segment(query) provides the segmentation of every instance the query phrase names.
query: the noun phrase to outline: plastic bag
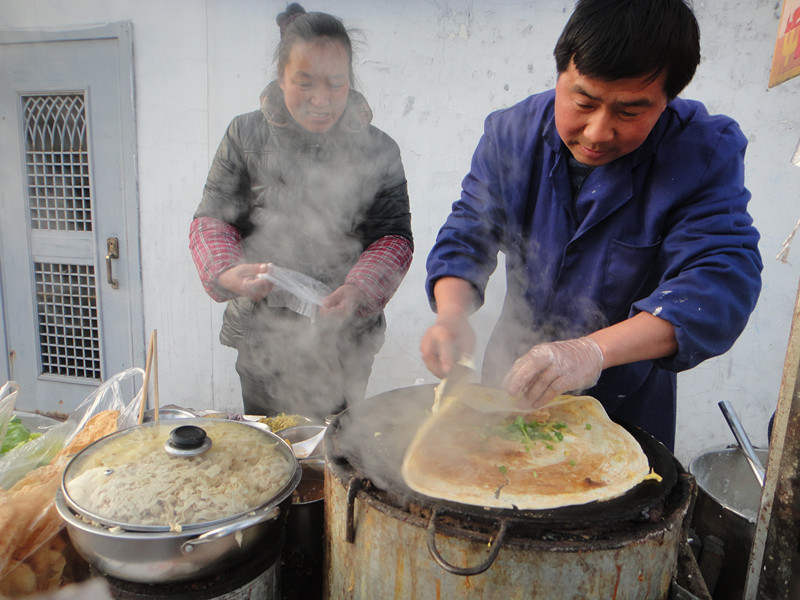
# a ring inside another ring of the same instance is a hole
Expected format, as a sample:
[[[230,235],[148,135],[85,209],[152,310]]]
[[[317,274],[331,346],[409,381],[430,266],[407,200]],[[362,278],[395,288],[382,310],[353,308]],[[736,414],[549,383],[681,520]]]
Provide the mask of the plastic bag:
[[[9,423],[12,417],[19,389],[19,385],[13,381],[7,381],[0,389],[0,447],[4,443]]]
[[[324,298],[332,293],[331,289],[323,283],[302,273],[269,263],[269,272],[260,274],[259,276],[273,283],[273,289],[267,297],[268,305],[272,307],[286,307],[312,320],[316,319],[317,307],[321,305]]]
[[[66,421],[55,425],[39,437],[0,456],[0,489],[8,489],[33,469],[49,462],[57,452],[69,444],[90,418],[105,410],[117,410],[121,413],[117,423],[118,429],[137,424],[141,392],[141,388],[131,401],[126,402],[121,386],[122,382],[132,377],[143,376],[144,371],[140,368],[132,368],[115,375],[104,382],[71,413]]]
[[[14,484],[5,490],[0,490],[0,529],[3,533],[3,542],[0,546],[0,590],[25,583],[35,587],[28,591],[45,591],[58,580],[53,571],[70,567],[65,552],[58,548],[41,549],[51,545],[64,526],[55,508],[55,494],[60,486],[61,474],[74,453],[93,441],[93,427],[84,429],[89,420],[107,410],[119,411],[115,424],[118,429],[137,424],[143,388],[139,387],[132,400],[126,401],[121,383],[127,379],[144,375],[141,368],[132,368],[117,374],[105,381],[71,413],[66,421],[51,429],[37,439],[18,447],[3,456],[10,458],[2,464],[1,475],[14,480]],[[55,436],[62,447],[53,460],[43,466],[31,467],[40,458],[29,456],[27,452],[18,453],[39,440]]]
[[[47,464],[64,445],[69,429],[59,424],[42,435],[10,450],[0,455],[0,489],[7,489],[31,470],[43,464]],[[1,447],[9,430],[9,425],[13,416],[19,396],[20,387],[16,382],[8,381],[0,390],[0,445]]]

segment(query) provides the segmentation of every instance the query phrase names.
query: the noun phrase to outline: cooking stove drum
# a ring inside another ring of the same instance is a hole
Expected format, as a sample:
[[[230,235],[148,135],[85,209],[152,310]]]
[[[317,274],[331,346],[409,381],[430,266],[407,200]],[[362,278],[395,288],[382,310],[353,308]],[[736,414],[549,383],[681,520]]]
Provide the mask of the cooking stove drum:
[[[283,540],[280,544],[272,545],[266,551],[256,552],[246,560],[234,567],[201,579],[171,583],[150,584],[126,581],[106,575],[91,567],[91,575],[102,577],[108,582],[112,597],[117,600],[279,600],[281,596],[280,591],[280,555],[283,544]]]
[[[327,557],[329,564],[329,590],[333,599],[339,583],[354,576],[347,570],[371,569],[363,563],[370,555],[361,553],[365,539],[356,540],[361,528],[361,538],[377,539],[389,530],[399,544],[426,546],[435,566],[422,568],[422,554],[409,557],[417,575],[405,584],[425,587],[427,577],[432,585],[453,585],[448,591],[457,599],[460,584],[440,580],[438,568],[459,577],[487,572],[497,557],[497,578],[512,565],[534,572],[555,554],[562,556],[566,570],[585,560],[600,572],[617,569],[620,562],[639,562],[640,570],[629,587],[635,598],[642,578],[652,576],[655,587],[669,581],[667,563],[675,564],[683,520],[696,493],[695,480],[660,442],[642,430],[620,421],[640,444],[652,468],[663,480],[646,480],[616,499],[548,510],[495,509],[446,501],[416,493],[404,483],[400,469],[405,450],[428,413],[433,399],[433,385],[421,385],[386,392],[350,406],[332,421],[324,443],[328,463],[326,473],[326,520],[331,547]],[[436,540],[441,538],[446,547],[456,540],[456,556],[470,556],[471,566],[451,564],[438,550]],[[485,549],[488,541],[492,548],[487,558]],[[331,522],[347,521],[343,528]],[[492,585],[503,585],[498,579]],[[362,581],[371,579],[361,574]],[[552,572],[538,574],[552,576]]]

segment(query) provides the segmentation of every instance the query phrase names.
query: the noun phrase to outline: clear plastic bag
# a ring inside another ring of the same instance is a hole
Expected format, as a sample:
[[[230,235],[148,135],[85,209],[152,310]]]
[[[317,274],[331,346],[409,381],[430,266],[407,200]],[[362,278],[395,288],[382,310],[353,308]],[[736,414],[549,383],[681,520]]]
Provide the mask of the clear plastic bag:
[[[0,389],[0,445],[1,447],[5,439],[9,423],[13,415],[20,385],[13,381],[7,381]]]
[[[105,410],[119,410],[120,414],[117,423],[118,429],[137,424],[139,407],[141,399],[141,388],[131,401],[125,399],[121,383],[130,377],[143,376],[144,371],[140,368],[132,368],[114,375],[103,383],[74,410],[70,414],[66,421],[56,424],[42,435],[0,456],[0,489],[8,489],[33,469],[49,462],[57,452],[69,444],[90,418]],[[11,395],[0,402],[5,403]],[[18,388],[14,395],[20,392]],[[0,411],[5,412],[5,406]]]
[[[273,284],[273,289],[267,297],[268,305],[272,307],[285,307],[311,319],[312,321],[316,318],[317,308],[321,305],[324,298],[332,293],[331,289],[323,283],[302,273],[286,268],[280,267],[270,263],[268,272],[260,274],[259,277],[266,279]]]
[[[40,465],[47,464],[64,445],[67,437],[71,429],[62,424],[58,424],[43,434],[9,450],[0,455],[0,489],[7,489],[26,474]],[[16,405],[19,399],[20,387],[15,381],[7,381],[0,390],[0,446],[2,446],[9,431],[9,425],[16,409]]]
[[[70,554],[57,539],[63,527],[63,523],[55,508],[55,494],[60,485],[63,470],[75,452],[105,434],[92,426],[86,427],[91,419],[108,410],[119,411],[115,424],[118,429],[137,424],[143,386],[131,385],[125,389],[134,390],[132,400],[127,400],[122,383],[128,379],[143,376],[144,372],[141,368],[132,368],[117,374],[105,381],[72,412],[66,421],[55,426],[39,437],[5,454],[0,469],[0,478],[6,483],[13,481],[12,485],[0,490],[0,529],[3,533],[3,540],[0,544],[0,597],[9,589],[29,593],[46,591],[59,583],[62,574],[69,570]],[[41,439],[61,447],[47,464],[39,466],[41,458],[33,448]],[[114,416],[108,414],[105,423]]]

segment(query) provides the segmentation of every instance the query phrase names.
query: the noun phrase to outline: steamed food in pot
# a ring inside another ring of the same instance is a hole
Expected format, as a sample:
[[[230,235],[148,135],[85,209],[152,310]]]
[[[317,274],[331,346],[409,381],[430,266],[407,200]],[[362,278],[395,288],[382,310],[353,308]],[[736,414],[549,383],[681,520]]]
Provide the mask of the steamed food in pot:
[[[281,442],[266,438],[259,429],[239,423],[220,421],[208,421],[201,424],[212,442],[211,448],[196,457],[174,456],[165,451],[164,446],[176,424],[172,423],[155,423],[153,427],[135,427],[116,438],[103,440],[65,478],[65,488],[73,502],[89,513],[109,522],[121,525],[169,526],[173,530],[180,531],[183,526],[224,519],[257,508],[277,495],[293,476],[295,465],[278,447]]]

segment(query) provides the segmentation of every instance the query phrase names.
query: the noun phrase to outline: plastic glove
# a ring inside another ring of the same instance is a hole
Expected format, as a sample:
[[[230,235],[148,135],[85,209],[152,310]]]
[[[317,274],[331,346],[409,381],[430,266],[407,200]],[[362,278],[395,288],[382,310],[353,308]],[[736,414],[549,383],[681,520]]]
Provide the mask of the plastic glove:
[[[506,376],[503,385],[513,397],[522,397],[520,404],[525,407],[536,408],[545,404],[560,394],[577,391],[589,388],[596,384],[603,369],[603,355],[601,349],[593,339],[586,337],[576,339],[553,342],[536,345],[516,361]]]

